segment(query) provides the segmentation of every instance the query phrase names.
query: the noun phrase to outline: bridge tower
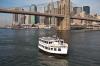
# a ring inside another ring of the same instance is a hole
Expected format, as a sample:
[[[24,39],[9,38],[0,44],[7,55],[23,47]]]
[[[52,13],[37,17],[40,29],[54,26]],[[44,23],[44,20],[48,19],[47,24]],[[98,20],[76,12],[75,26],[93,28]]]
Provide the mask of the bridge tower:
[[[62,14],[66,17],[62,18],[58,18],[58,24],[59,22],[58,26],[58,30],[70,30],[70,0],[61,0],[60,3],[60,7],[61,11],[60,14]]]

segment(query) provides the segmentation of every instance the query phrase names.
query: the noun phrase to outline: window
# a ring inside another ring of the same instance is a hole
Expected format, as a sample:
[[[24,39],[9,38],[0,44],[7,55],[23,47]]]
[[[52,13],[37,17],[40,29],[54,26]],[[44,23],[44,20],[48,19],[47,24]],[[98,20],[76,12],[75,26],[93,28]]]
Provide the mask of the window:
[[[58,48],[58,51],[61,51],[61,48]]]
[[[51,49],[49,48],[48,48],[49,50]]]
[[[52,42],[49,42],[49,44],[52,44]]]
[[[50,49],[53,50],[53,48]]]
[[[63,41],[60,42],[63,43]]]
[[[48,44],[48,41],[43,41],[47,44]]]
[[[43,47],[44,49],[44,46]]]
[[[45,47],[43,46],[42,46],[43,48]]]
[[[44,41],[42,40],[41,40],[42,42]]]
[[[45,42],[48,44],[48,41]]]
[[[45,47],[45,49],[48,49],[48,47]]]
[[[50,45],[50,42],[49,43]]]
[[[46,44],[46,41],[45,42]]]
[[[56,48],[54,48],[54,51],[56,51]]]

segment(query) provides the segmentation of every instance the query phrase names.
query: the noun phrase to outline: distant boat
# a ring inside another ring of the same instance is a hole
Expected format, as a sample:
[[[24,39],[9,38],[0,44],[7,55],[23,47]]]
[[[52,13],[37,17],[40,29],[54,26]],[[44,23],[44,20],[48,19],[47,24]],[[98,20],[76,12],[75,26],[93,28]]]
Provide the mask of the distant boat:
[[[22,26],[18,25],[14,26],[12,26],[12,29],[24,29]]]
[[[44,29],[50,29],[51,27],[52,26],[48,26],[44,27]]]
[[[46,52],[53,54],[62,55],[67,55],[68,48],[68,44],[63,42],[65,41],[62,39],[51,37],[42,37],[38,39],[40,40],[39,41],[38,48],[43,51]]]

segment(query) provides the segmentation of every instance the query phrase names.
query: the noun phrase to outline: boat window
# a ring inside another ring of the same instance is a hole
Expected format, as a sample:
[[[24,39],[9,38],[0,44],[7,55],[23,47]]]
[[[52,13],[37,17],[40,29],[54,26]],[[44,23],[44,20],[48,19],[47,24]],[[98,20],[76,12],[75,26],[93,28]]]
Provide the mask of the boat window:
[[[48,44],[48,41],[45,42]]]
[[[53,48],[50,49],[53,50]]]
[[[63,43],[63,41],[60,42]]]
[[[42,40],[41,40],[42,42],[44,41]]]
[[[42,42],[44,41],[42,40],[41,40]]]
[[[43,42],[48,44],[48,41],[45,41]]]
[[[48,48],[49,50],[51,49],[49,48]]]
[[[44,43],[43,39],[42,42]]]
[[[44,41],[45,43],[47,42],[45,41]]]
[[[50,45],[50,42],[49,43]]]
[[[42,46],[43,48],[45,47],[43,46]]]
[[[58,48],[58,51],[61,51],[61,48]]]
[[[52,42],[49,42],[49,44],[52,44]]]
[[[41,45],[42,47],[44,46],[42,45]]]
[[[40,41],[42,41],[41,38]]]
[[[48,47],[45,47],[45,49],[48,49]]]
[[[41,46],[42,48],[42,45]]]
[[[58,42],[57,40],[56,42]]]
[[[54,48],[54,51],[56,51],[56,48]]]

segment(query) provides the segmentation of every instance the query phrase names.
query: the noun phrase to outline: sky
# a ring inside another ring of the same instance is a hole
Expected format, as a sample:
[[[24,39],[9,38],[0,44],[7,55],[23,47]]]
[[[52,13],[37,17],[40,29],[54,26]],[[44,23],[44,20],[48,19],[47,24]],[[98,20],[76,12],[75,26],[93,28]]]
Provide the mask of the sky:
[[[91,13],[96,13],[100,14],[100,0],[71,0],[74,4],[78,6],[82,6],[87,5],[85,6],[90,6],[91,10]]]
[[[0,8],[4,8],[17,7],[22,7],[27,6],[33,4],[40,4],[49,2],[52,0],[0,0]],[[77,6],[83,6],[84,5],[92,7],[91,8],[91,13],[96,13],[100,14],[100,8],[99,10],[100,6],[100,0],[71,0],[71,3],[72,1],[74,5]],[[11,16],[8,15],[10,14],[0,14],[0,25],[10,24],[11,22],[11,18],[10,20]],[[54,0],[52,1],[56,1],[58,0]],[[9,18],[7,17],[9,16]]]

